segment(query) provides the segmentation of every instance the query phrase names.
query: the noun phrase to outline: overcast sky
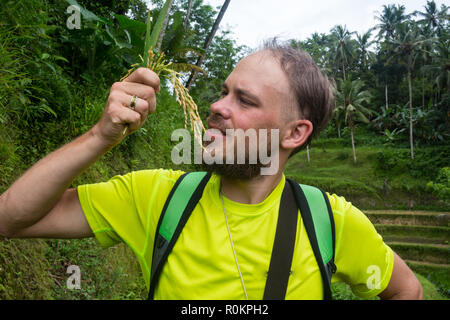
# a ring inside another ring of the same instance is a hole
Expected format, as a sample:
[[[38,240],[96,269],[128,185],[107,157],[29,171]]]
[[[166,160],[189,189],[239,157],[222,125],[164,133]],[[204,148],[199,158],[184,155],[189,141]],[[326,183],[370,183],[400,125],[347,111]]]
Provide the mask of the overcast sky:
[[[307,38],[314,32],[323,33],[328,33],[333,26],[340,24],[345,25],[351,31],[365,32],[378,23],[375,19],[376,12],[382,12],[382,5],[393,4],[403,4],[406,8],[406,12],[410,13],[416,10],[424,11],[425,0],[317,0],[313,1],[293,0],[231,0],[230,4],[221,24],[230,28],[234,33],[232,37],[237,40],[237,44],[244,44],[253,48],[259,46],[265,39],[276,36],[283,40],[292,38],[303,40]],[[223,4],[224,0],[203,0],[215,8]],[[434,0],[439,7],[446,1]]]

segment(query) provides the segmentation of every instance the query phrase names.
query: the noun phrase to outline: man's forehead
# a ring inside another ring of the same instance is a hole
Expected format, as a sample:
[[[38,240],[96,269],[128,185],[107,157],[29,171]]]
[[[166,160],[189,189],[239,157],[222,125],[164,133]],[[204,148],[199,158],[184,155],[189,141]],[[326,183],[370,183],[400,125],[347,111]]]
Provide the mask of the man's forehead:
[[[226,85],[229,86],[233,83],[241,89],[253,92],[255,94],[259,94],[263,93],[267,90],[273,91],[279,94],[285,95],[290,93],[288,80],[286,75],[277,59],[268,51],[258,51],[258,52],[251,54],[240,61],[235,68],[226,81]]]

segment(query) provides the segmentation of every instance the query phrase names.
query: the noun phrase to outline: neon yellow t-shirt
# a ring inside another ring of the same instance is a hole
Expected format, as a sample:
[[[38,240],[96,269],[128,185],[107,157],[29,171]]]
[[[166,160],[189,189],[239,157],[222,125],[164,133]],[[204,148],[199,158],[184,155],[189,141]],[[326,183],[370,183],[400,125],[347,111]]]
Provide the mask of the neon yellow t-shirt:
[[[162,270],[158,286],[155,291],[154,299],[217,299],[236,300],[245,298],[230,242],[222,206],[219,196],[220,176],[213,174],[204,191],[202,198],[192,213]],[[134,251],[140,264],[148,289],[154,239],[159,217],[167,197],[176,181],[184,172],[160,169],[139,171],[111,178],[108,182],[79,186],[78,193],[82,208],[90,226],[101,246],[108,247],[123,241]],[[335,221],[336,237],[335,264],[338,272],[332,276],[332,282],[346,282],[359,297],[374,297],[387,287],[392,271],[394,258],[393,252],[384,242],[366,216],[343,198],[328,194]],[[224,203],[237,257],[249,299],[262,299],[275,235],[279,206],[285,180],[284,175],[280,182],[267,198],[259,204],[240,204],[224,197]],[[323,299],[322,278],[299,213],[296,241],[292,265],[292,270],[285,299]]]

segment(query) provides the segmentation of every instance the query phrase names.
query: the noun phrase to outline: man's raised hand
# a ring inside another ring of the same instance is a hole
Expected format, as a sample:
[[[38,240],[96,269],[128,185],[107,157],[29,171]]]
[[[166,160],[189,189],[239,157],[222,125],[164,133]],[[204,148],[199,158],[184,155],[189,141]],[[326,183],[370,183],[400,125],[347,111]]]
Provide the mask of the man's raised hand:
[[[117,82],[112,85],[105,109],[100,120],[94,127],[94,131],[102,140],[106,145],[113,146],[119,143],[124,137],[124,131],[128,134],[137,131],[144,123],[148,115],[154,112],[156,108],[156,98],[155,94],[160,91],[160,79],[154,72],[146,68],[139,68],[121,82]],[[137,96],[133,110],[130,106],[134,96]]]

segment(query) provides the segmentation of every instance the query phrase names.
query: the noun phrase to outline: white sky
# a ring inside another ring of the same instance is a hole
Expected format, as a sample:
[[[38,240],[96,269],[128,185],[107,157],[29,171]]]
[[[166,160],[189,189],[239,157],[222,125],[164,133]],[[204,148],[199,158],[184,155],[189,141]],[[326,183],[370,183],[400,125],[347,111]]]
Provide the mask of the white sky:
[[[406,13],[411,13],[416,10],[424,11],[426,0],[314,0],[231,0],[229,7],[221,23],[222,26],[228,26],[233,33],[232,37],[240,45],[244,44],[252,48],[257,47],[266,39],[276,36],[283,40],[293,39],[303,40],[309,37],[313,32],[328,33],[332,27],[339,24],[346,25],[349,31],[364,32],[379,23],[375,19],[376,11],[382,12],[382,6],[389,4],[403,4],[406,8]],[[225,0],[203,0],[214,7],[221,6]],[[438,8],[446,1],[435,0]]]

